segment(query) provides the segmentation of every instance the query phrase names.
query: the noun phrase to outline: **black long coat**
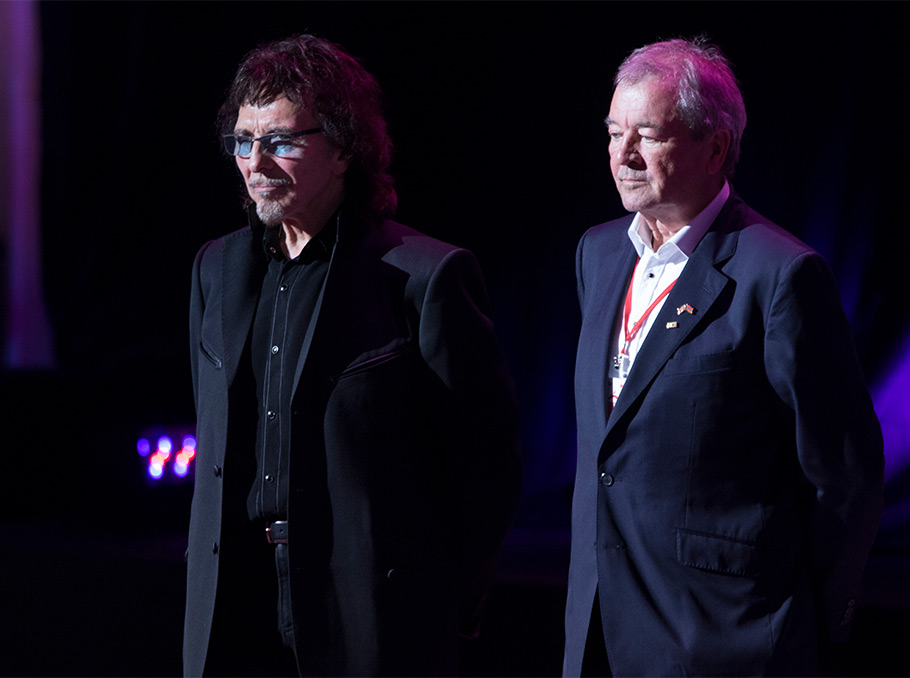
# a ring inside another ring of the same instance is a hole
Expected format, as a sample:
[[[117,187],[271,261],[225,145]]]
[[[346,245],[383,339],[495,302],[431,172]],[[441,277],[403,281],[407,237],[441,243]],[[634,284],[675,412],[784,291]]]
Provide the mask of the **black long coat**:
[[[495,339],[479,266],[472,254],[390,221],[368,225],[342,217],[330,266],[297,366],[293,412],[289,510],[291,590],[295,620],[311,632],[298,635],[298,654],[303,670],[335,675],[436,675],[453,670],[458,633],[468,631],[490,578],[496,553],[517,507],[520,481],[516,407],[511,379]],[[237,462],[226,453],[231,425],[240,414],[231,407],[239,361],[248,338],[264,267],[259,220],[251,219],[252,226],[206,244],[197,256],[193,272],[190,332],[198,441],[196,483],[190,523],[184,657],[185,675],[200,675],[204,670],[221,568],[231,567],[220,550],[224,511],[245,499],[223,490]]]

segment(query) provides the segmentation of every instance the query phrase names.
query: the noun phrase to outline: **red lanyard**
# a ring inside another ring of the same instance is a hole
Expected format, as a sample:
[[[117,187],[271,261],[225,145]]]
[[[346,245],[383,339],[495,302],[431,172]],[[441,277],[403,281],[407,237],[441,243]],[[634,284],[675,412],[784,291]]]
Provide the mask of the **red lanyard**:
[[[632,299],[632,290],[635,270],[633,268],[633,274],[627,292],[624,305],[624,322],[623,326],[625,342],[621,353],[627,355],[630,344],[637,334],[654,308],[669,294],[678,279],[673,280],[657,297],[634,324],[630,332],[629,327],[629,323],[631,311]],[[638,264],[638,260],[636,260],[636,269]]]

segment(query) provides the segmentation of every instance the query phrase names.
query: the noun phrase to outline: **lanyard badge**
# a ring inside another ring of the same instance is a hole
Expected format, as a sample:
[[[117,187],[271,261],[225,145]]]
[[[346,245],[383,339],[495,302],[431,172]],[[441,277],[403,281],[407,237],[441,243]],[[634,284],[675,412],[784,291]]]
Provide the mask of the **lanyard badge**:
[[[626,351],[626,347],[613,357],[613,364],[609,376],[614,379],[620,379],[625,380],[628,376],[632,362],[630,357]]]
[[[623,348],[614,357],[609,373],[610,378],[624,380],[628,377],[632,364],[630,353],[631,343],[637,335],[653,310],[670,292],[676,283],[676,279],[671,282],[654,300],[630,329],[629,324],[631,312],[634,272],[633,268],[633,274],[628,287],[624,305],[623,323],[624,341]]]

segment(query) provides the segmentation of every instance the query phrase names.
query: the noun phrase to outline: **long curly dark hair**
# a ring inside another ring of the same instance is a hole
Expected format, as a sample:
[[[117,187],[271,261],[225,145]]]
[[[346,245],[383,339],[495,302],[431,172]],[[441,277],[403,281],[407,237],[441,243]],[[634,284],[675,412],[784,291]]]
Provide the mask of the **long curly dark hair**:
[[[258,47],[245,56],[240,65],[218,116],[219,133],[231,134],[240,108],[245,105],[263,106],[283,96],[299,106],[311,107],[320,122],[325,137],[351,159],[345,178],[346,197],[364,217],[385,217],[394,215],[397,207],[397,197],[389,170],[393,149],[382,110],[382,93],[377,81],[358,61],[332,42],[307,34],[293,36]]]

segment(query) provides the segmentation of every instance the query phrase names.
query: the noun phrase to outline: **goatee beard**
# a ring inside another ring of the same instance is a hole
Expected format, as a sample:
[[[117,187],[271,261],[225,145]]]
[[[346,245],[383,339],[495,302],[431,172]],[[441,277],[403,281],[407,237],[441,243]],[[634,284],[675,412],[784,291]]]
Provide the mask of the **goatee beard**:
[[[284,216],[284,208],[279,202],[270,200],[262,200],[256,204],[256,209],[257,215],[262,223],[266,226],[275,226],[280,225]]]

